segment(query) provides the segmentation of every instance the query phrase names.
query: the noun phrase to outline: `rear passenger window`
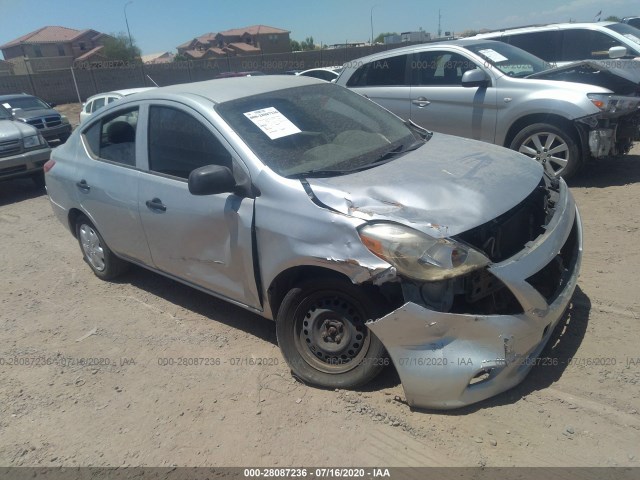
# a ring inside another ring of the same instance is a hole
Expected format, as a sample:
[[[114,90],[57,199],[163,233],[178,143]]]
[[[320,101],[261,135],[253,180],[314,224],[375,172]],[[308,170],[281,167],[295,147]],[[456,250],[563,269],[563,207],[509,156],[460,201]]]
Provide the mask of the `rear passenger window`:
[[[136,166],[135,153],[135,141],[138,116],[138,108],[133,108],[115,113],[93,124],[83,132],[85,143],[91,154],[96,158],[102,159],[129,166]]]
[[[102,98],[98,98],[94,100],[92,108],[92,112],[94,112],[105,105],[105,99],[103,96]]]
[[[189,175],[194,169],[213,164],[232,168],[232,162],[231,155],[209,129],[204,126],[200,121],[183,111],[174,108],[161,106],[151,106],[149,116],[149,133],[148,137],[149,147],[149,167],[151,171],[184,179],[188,179]]]
[[[401,55],[393,57],[387,58],[370,62],[358,68],[351,77],[347,83],[347,87],[384,86],[405,86],[410,85],[406,75],[407,67],[407,61],[408,55]]]

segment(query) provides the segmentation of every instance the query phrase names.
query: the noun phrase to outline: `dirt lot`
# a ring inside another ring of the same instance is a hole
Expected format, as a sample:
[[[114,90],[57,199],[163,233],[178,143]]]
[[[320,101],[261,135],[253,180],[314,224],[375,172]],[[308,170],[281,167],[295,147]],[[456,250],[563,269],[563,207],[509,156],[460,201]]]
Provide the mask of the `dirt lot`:
[[[394,369],[389,367],[375,383],[358,392],[318,390],[293,381],[276,344],[274,323],[137,267],[116,283],[101,282],[83,262],[76,241],[53,216],[46,195],[28,180],[0,183],[0,466],[76,465],[299,466],[640,466],[640,368],[639,325],[640,215],[640,147],[631,155],[619,160],[591,164],[589,173],[571,184],[584,219],[585,255],[579,286],[569,313],[542,356],[552,360],[535,367],[521,386],[481,404],[451,412],[413,411],[405,404],[402,389]],[[211,358],[210,365],[177,365],[181,358]],[[98,359],[98,365],[82,365],[82,359]]]

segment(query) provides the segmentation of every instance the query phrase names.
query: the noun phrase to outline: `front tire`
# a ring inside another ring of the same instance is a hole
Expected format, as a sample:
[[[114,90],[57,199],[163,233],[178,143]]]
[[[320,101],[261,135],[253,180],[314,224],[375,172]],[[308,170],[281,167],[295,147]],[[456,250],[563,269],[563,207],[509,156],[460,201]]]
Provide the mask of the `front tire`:
[[[575,136],[551,124],[537,123],[523,128],[513,139],[510,148],[526,155],[541,163],[548,174],[553,177],[561,176],[566,179],[574,175],[581,168],[582,160],[579,145]]]
[[[345,280],[336,278],[321,278],[303,282],[289,291],[283,300],[276,319],[277,340],[283,354],[294,375],[306,383],[327,388],[353,388],[366,384],[376,376],[389,361],[381,341],[365,325],[366,320],[378,318],[384,311],[382,302],[372,293]]]
[[[96,276],[104,280],[110,280],[118,276],[128,269],[129,264],[123,260],[119,258],[111,251],[98,231],[89,219],[85,215],[80,215],[77,220],[76,225],[76,235],[85,261],[90,267]]]

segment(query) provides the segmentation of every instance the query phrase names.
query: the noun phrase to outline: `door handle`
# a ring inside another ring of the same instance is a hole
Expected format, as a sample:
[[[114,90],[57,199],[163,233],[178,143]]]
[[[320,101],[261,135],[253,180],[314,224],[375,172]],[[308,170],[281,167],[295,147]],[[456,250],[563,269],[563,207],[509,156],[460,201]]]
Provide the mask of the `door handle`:
[[[86,180],[82,179],[81,181],[77,182],[76,181],[76,186],[82,191],[86,193],[90,191],[90,187],[87,183]]]
[[[412,104],[416,105],[421,108],[430,105],[431,102],[429,101],[424,97],[419,97],[419,98],[412,100]]]
[[[166,211],[166,207],[159,198],[154,198],[151,200],[146,201],[146,205],[150,210],[158,212],[164,212]]]

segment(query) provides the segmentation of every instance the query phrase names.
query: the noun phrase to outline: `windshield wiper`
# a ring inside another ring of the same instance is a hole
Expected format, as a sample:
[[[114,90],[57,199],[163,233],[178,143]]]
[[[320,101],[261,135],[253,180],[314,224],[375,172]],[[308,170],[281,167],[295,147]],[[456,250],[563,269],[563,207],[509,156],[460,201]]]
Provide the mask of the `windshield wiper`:
[[[408,127],[420,135],[425,141],[429,141],[433,136],[433,132],[427,129],[422,127],[414,122],[410,118],[403,123]]]

